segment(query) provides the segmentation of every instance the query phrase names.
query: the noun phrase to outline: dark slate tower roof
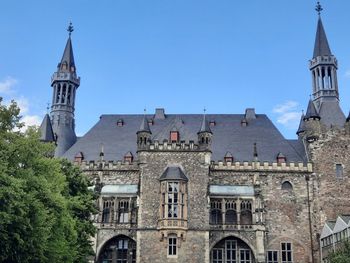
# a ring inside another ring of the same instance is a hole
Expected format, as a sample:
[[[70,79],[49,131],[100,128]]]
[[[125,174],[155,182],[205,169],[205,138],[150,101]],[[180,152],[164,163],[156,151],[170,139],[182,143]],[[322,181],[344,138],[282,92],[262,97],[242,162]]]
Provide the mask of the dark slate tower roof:
[[[148,121],[146,117],[146,115],[144,115],[144,119],[143,117],[139,130],[138,129],[137,133],[142,132],[147,132],[151,134],[151,131],[149,126]]]
[[[206,116],[204,113],[202,122],[201,127],[198,133],[204,133],[202,132],[212,133],[211,129],[210,128],[209,124],[206,120]]]
[[[69,71],[71,71],[71,67],[74,67],[75,69],[75,64],[73,50],[72,45],[71,38],[70,34],[69,34],[62,58],[60,63],[58,65],[59,71],[63,71],[61,65],[66,62],[68,67],[66,70]]]
[[[188,181],[188,179],[180,167],[176,166],[169,166],[169,168],[168,166],[162,175],[161,174],[160,180],[177,180]]]
[[[260,114],[256,114],[256,119],[251,119],[248,126],[242,126],[241,121],[245,115],[243,114],[207,114],[206,118],[215,121],[215,126],[211,126],[212,136],[212,143],[211,147],[212,155],[212,161],[223,160],[227,152],[231,152],[236,161],[252,161],[253,157],[252,150],[254,143],[257,143],[259,152],[259,161],[276,162],[276,155],[279,151],[284,153],[287,159],[292,162],[303,162],[305,153],[292,145],[290,140],[286,140],[277,129],[266,115]],[[102,115],[97,123],[62,156],[72,160],[78,152],[82,152],[86,161],[95,160],[99,160],[99,150],[102,142],[104,145],[105,160],[122,160],[126,152],[131,151],[134,156],[137,156],[137,132],[140,128],[140,123],[147,119],[151,118],[155,115],[138,115]],[[154,119],[151,140],[157,140],[161,143],[165,140],[169,140],[170,132],[173,128],[175,124],[182,140],[198,142],[198,127],[202,126],[203,114],[167,114],[164,119]],[[123,119],[124,125],[119,127],[116,123],[118,119]],[[178,120],[182,120],[180,124]]]
[[[321,17],[319,17],[318,22],[316,36],[314,50],[313,57],[315,58],[319,56],[330,56],[332,55],[328,42],[327,38],[322,22]]]
[[[50,118],[48,114],[46,114],[41,124],[40,129],[41,135],[40,140],[46,142],[54,142],[55,140],[55,139],[51,123]]]
[[[306,113],[304,117],[304,119],[316,118],[320,119],[320,117],[318,113],[312,100],[310,98],[308,105]]]
[[[301,117],[298,129],[296,133],[298,135],[303,132],[305,131],[305,126],[304,119],[305,117],[304,112]]]

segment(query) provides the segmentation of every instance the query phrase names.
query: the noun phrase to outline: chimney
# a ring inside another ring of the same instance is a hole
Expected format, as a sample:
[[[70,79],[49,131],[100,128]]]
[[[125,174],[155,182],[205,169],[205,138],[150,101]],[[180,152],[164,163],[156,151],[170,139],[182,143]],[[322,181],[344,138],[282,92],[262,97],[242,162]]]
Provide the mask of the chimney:
[[[156,108],[154,119],[165,119],[165,112],[164,108]]]

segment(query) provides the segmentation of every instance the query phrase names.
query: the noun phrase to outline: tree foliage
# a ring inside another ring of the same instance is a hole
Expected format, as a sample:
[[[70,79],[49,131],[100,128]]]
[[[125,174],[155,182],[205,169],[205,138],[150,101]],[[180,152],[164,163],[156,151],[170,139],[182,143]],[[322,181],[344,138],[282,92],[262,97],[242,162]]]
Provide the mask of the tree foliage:
[[[15,262],[27,263],[32,262],[87,262],[88,256],[92,254],[92,248],[90,240],[95,231],[90,216],[94,212],[94,196],[88,189],[88,182],[79,169],[66,160],[51,158],[55,145],[39,142],[39,132],[34,128],[30,128],[24,134],[18,130],[23,126],[20,122],[19,109],[14,101],[8,106],[2,105],[0,96],[0,262],[10,263]]]
[[[344,244],[338,249],[329,256],[329,262],[332,263],[349,263],[350,261],[350,243],[348,242],[344,242]]]

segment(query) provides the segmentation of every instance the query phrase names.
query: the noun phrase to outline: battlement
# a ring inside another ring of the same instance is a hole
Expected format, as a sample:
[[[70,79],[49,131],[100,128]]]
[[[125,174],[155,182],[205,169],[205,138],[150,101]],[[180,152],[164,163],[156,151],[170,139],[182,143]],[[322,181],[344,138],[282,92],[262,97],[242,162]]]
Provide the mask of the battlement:
[[[87,161],[77,162],[77,161],[73,163],[77,165],[84,171],[89,170],[115,170],[134,171],[138,171],[139,169],[137,162],[133,162],[113,161]]]
[[[220,161],[216,162],[211,162],[211,169],[214,170],[237,171],[259,171],[292,172],[313,172],[312,162],[305,164],[301,162],[297,163],[292,162],[288,163],[282,162],[283,163],[272,162],[274,163],[264,162],[227,162]]]
[[[151,143],[146,145],[146,146],[139,148],[139,151],[145,150],[148,151],[193,151],[204,150],[199,145],[194,143],[194,141],[190,141],[188,142],[184,141],[176,142],[169,142],[165,139],[162,144],[157,140],[153,140],[155,141],[151,141]]]

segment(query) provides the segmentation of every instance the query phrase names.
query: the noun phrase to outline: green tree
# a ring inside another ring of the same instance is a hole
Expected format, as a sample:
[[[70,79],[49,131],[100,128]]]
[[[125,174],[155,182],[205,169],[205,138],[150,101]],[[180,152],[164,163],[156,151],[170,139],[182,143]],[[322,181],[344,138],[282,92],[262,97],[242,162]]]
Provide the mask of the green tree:
[[[53,158],[54,145],[40,142],[38,130],[31,128],[24,133],[19,131],[22,126],[20,122],[19,109],[14,101],[8,106],[3,105],[0,96],[0,262],[10,263],[15,262],[77,262],[87,262],[87,257],[93,253],[90,241],[90,237],[94,235],[94,228],[89,216],[94,212],[94,196],[88,189],[88,182],[79,169],[67,161]]]
[[[329,258],[329,262],[332,263],[349,263],[350,261],[350,243],[348,242],[344,242],[344,244],[338,249],[334,252],[330,254]]]

